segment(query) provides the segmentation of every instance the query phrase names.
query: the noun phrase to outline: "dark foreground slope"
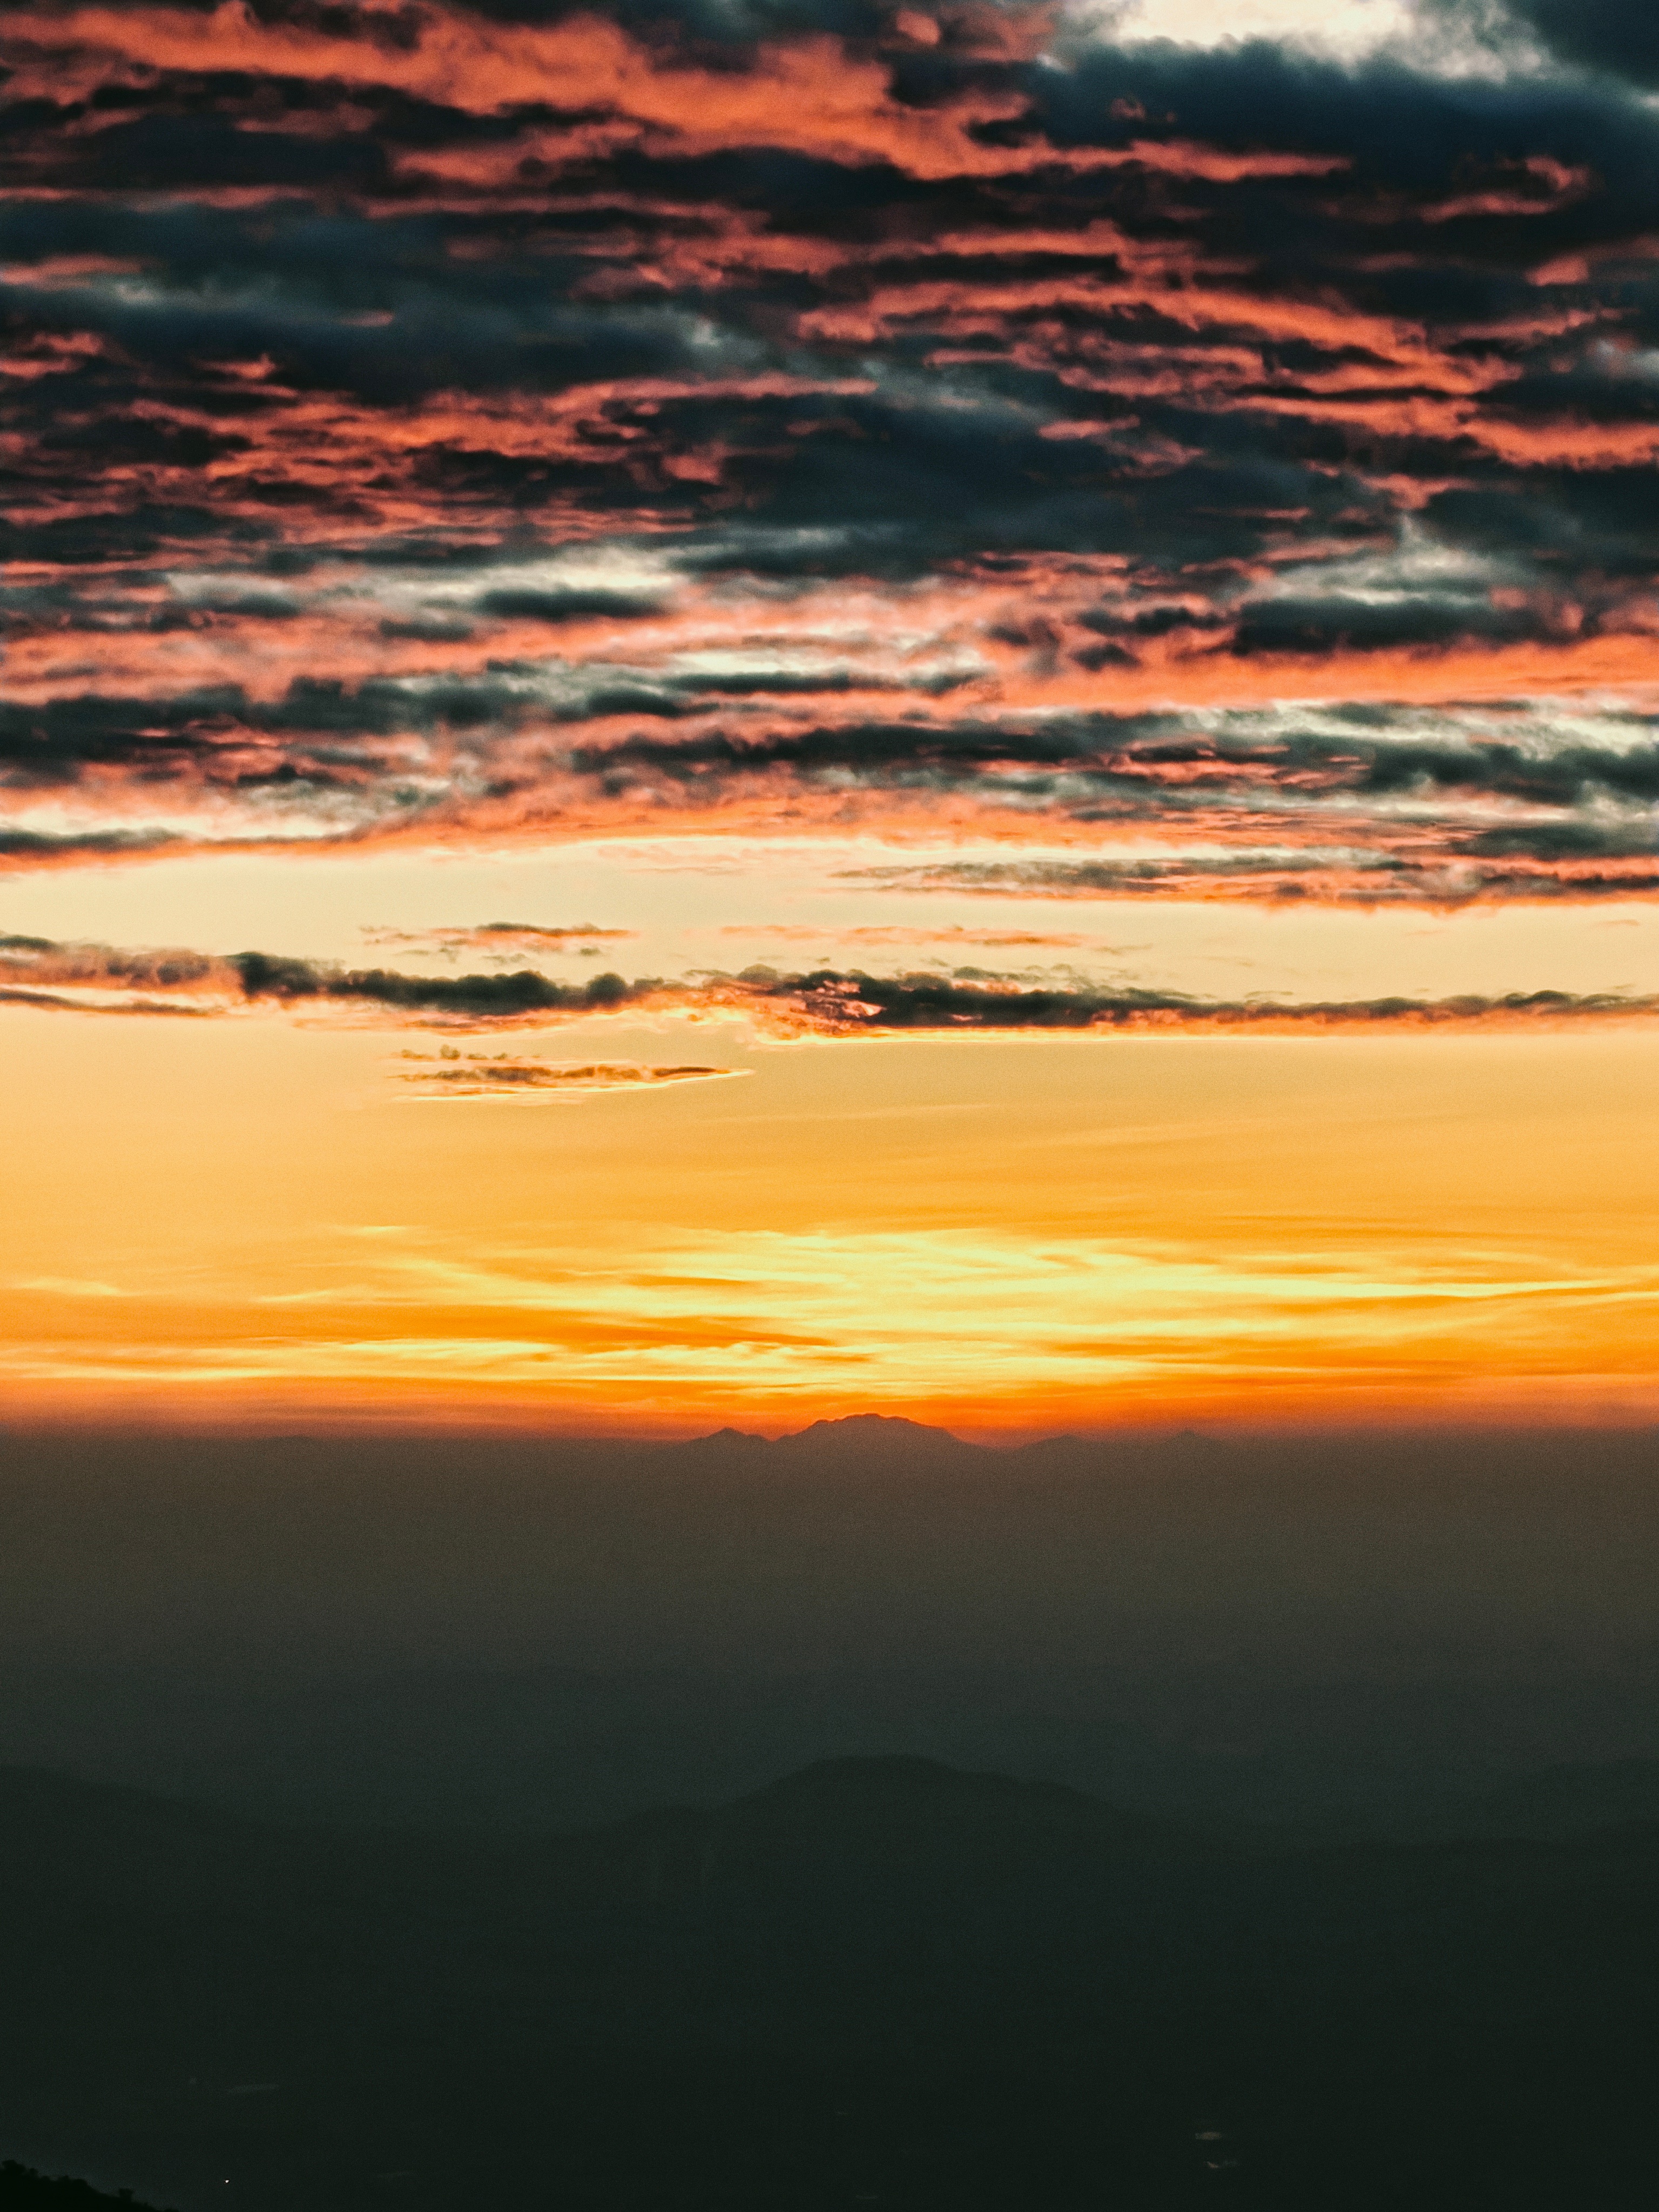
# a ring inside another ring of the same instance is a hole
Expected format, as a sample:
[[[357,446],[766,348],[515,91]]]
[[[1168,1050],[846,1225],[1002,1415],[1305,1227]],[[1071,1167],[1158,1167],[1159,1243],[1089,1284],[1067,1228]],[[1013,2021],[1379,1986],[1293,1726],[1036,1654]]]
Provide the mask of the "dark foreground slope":
[[[96,2190],[77,2176],[46,2176],[15,2160],[0,2161],[0,2212],[151,2212],[151,2209],[137,2204],[130,2191],[120,2191],[112,2195]]]
[[[1639,1824],[1572,1837],[1330,1845],[1269,1832],[1171,1826],[1116,1813],[1080,1794],[904,1759],[824,1764],[718,1810],[667,1810],[580,1834],[516,1844],[277,1829],[29,1771],[0,1775],[0,2148],[182,2207],[351,2212],[368,2207],[915,2208],[1514,2206],[1633,2202],[1651,2179],[1650,2087],[1659,2045],[1659,1830]]]

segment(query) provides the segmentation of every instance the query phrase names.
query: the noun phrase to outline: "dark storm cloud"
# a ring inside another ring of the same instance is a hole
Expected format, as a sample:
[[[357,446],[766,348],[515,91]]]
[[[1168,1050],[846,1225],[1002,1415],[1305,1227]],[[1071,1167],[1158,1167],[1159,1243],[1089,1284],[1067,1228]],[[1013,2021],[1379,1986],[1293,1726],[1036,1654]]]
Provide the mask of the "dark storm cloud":
[[[926,728],[912,720],[819,725],[790,732],[707,729],[685,736],[636,732],[605,748],[572,747],[569,767],[616,784],[630,775],[699,785],[785,769],[801,779],[861,777],[888,789],[923,781],[938,791],[1045,800],[1051,811],[1082,818],[1244,816],[1300,802],[1297,836],[1308,836],[1312,808],[1357,823],[1385,801],[1415,801],[1414,834],[1455,849],[1487,849],[1481,840],[1508,839],[1514,851],[1629,853],[1659,851],[1659,747],[1647,717],[1612,714],[1565,728],[1546,711],[1513,720],[1501,734],[1474,710],[1412,719],[1386,709],[1200,717],[1082,715],[1026,722],[957,720]],[[1502,828],[1466,832],[1459,816],[1495,800],[1528,812]]]
[[[1059,819],[1102,834],[1115,823],[1163,831],[1175,844],[1119,860],[1005,865],[971,880],[1021,890],[1048,884],[1077,893],[1180,891],[1373,899],[1646,895],[1659,862],[1659,748],[1649,715],[1610,706],[1280,707],[1175,714],[976,716],[957,706],[960,670],[882,681],[841,670],[636,671],[604,663],[583,672],[527,663],[486,676],[359,684],[296,678],[279,699],[258,701],[235,689],[161,700],[77,698],[0,712],[0,761],[17,796],[103,792],[112,772],[260,810],[262,830],[237,841],[211,830],[212,848],[299,839],[307,843],[467,828],[728,819],[743,827],[779,807],[866,811],[951,800],[1015,827]],[[19,866],[187,848],[189,832],[158,826],[0,832],[0,854]],[[908,688],[922,696],[917,707],[872,716],[873,694]],[[907,886],[971,879],[949,869],[899,873]]]
[[[153,854],[184,842],[175,835],[161,830],[113,830],[55,833],[0,827],[0,860],[39,865],[99,859],[118,859]]]
[[[252,951],[227,957],[179,949],[131,949],[12,934],[0,936],[0,981],[28,1001],[97,1011],[112,1010],[94,1000],[47,996],[72,989],[104,994],[164,992],[201,1002],[200,1010],[254,1000],[295,1006],[331,1002],[373,1006],[414,1016],[435,1014],[467,1021],[516,1021],[532,1015],[581,1014],[608,1011],[649,998],[665,988],[656,980],[628,981],[615,973],[597,974],[580,984],[563,985],[529,968],[509,973],[428,976],[379,968],[352,969],[329,963]],[[138,1002],[129,996],[119,1002],[131,1011]]]
[[[662,987],[656,981],[629,981],[611,971],[593,976],[582,984],[564,985],[530,969],[507,973],[428,977],[380,969],[349,969],[250,951],[230,960],[247,999],[274,999],[289,1003],[315,999],[368,1003],[404,1012],[450,1015],[470,1019],[520,1018],[528,1015],[603,1012],[650,996]]]
[[[621,618],[642,617],[659,611],[659,604],[620,593],[590,590],[547,591],[500,589],[485,592],[477,603],[478,611],[486,615],[557,624],[599,616]]]
[[[137,7],[15,18],[3,312],[12,352],[11,670],[0,740],[0,860],[49,860],[65,836],[112,855],[183,836],[165,796],[240,809],[215,835],[357,836],[417,821],[486,827],[724,807],[767,778],[815,793],[958,795],[1073,822],[1277,811],[1285,842],[1369,847],[1402,896],[1454,864],[1559,863],[1554,890],[1592,889],[1592,861],[1644,852],[1652,744],[1423,740],[1422,704],[1580,696],[1659,682],[1652,470],[1659,446],[1659,149],[1645,16],[1617,5],[1462,10],[1468,36],[1546,40],[1562,68],[1437,74],[1387,56],[1347,69],[1270,44],[1131,46],[1011,7],[894,14],[851,0],[706,0],[593,11],[509,0],[479,11],[263,0],[246,15]],[[1229,738],[1215,710],[1303,698],[1364,703],[1378,728]],[[92,787],[105,819],[64,828],[27,811],[39,793]],[[1480,794],[1549,817],[1478,828],[1457,811]],[[1428,808],[1427,853],[1402,856],[1393,798]],[[1215,874],[1248,894],[1267,881],[1243,862]]]
[[[878,40],[890,33],[890,9],[867,0],[618,0],[603,11],[609,18],[636,32],[678,29],[708,44],[740,50],[768,39],[817,30],[854,40]],[[248,11],[259,23],[316,31],[331,40],[364,41],[384,51],[406,52],[418,43],[422,18],[418,5],[361,6],[341,0],[248,0]],[[551,27],[595,13],[590,0],[477,0],[469,12],[495,24]],[[210,16],[222,0],[174,0],[180,11]],[[982,14],[994,16],[1001,0],[989,0]],[[114,0],[114,5],[140,6],[143,0]],[[1017,21],[1021,11],[1011,6],[1006,12]]]
[[[673,311],[643,304],[602,309],[513,286],[509,273],[493,270],[487,283],[420,266],[418,250],[386,269],[370,223],[326,225],[304,216],[289,226],[283,252],[255,239],[266,226],[249,219],[252,270],[224,266],[203,275],[166,268],[152,276],[36,288],[14,279],[15,313],[40,332],[94,338],[121,364],[112,396],[119,407],[129,379],[162,398],[181,384],[185,392],[213,356],[269,361],[289,390],[337,392],[381,407],[412,404],[436,390],[558,389],[566,383],[662,374],[695,364],[694,335]],[[441,255],[442,240],[430,238],[427,252]]]
[[[827,967],[787,972],[757,964],[734,975],[710,969],[673,979],[594,975],[584,985],[564,985],[535,969],[439,977],[383,969],[358,969],[259,951],[220,956],[137,951],[15,937],[0,941],[0,996],[65,1012],[226,1012],[233,1002],[308,1013],[357,1012],[441,1031],[539,1028],[605,1015],[714,1014],[742,1018],[763,1031],[784,1036],[1073,1031],[1109,1033],[1164,1030],[1298,1030],[1497,1026],[1651,1018],[1659,999],[1616,993],[1572,994],[1553,990],[1431,1000],[1407,997],[1321,1001],[1217,998],[1065,978],[1047,983],[975,967],[882,975]],[[454,1060],[453,1086],[541,1083],[538,1062],[501,1061],[496,1076],[465,1073],[474,1063]],[[138,997],[135,986],[173,993],[173,1000]],[[720,1070],[677,1067],[657,1074],[713,1074]],[[70,997],[70,988],[100,997]]]
[[[798,1020],[801,1026],[836,1034],[977,1030],[1129,1030],[1195,1028],[1242,1029],[1418,1027],[1649,1017],[1659,1001],[1612,994],[1580,995],[1548,991],[1492,997],[1468,995],[1435,1000],[1401,997],[1334,1001],[1224,1000],[1156,990],[1037,988],[971,970],[947,979],[927,974],[885,977],[825,969],[784,976],[755,969],[721,982],[726,993]]]
[[[1477,901],[1643,899],[1659,892],[1659,857],[1651,832],[1639,842],[1627,835],[1534,827],[1474,833],[1432,855],[1359,844],[1346,849],[1277,848],[1128,855],[1079,861],[965,862],[855,872],[888,890],[1054,899],[1168,896],[1200,899],[1232,896],[1364,906],[1405,902],[1450,908]]]
[[[544,757],[573,776],[622,790],[633,780],[703,785],[783,770],[799,778],[857,776],[878,784],[921,778],[944,790],[995,785],[1018,771],[1022,791],[1044,769],[1063,774],[1074,804],[1163,811],[1301,793],[1361,801],[1403,794],[1502,798],[1542,807],[1572,808],[1601,793],[1644,805],[1659,801],[1659,744],[1648,716],[1593,712],[1564,732],[1544,713],[1516,714],[1503,736],[1472,710],[1409,719],[1389,708],[1222,714],[855,720],[779,726],[765,701],[856,688],[843,673],[807,677],[792,670],[629,679],[626,671],[600,670],[576,696],[550,695],[531,670],[473,681],[343,684],[299,679],[277,701],[256,701],[234,690],[155,701],[84,697],[0,711],[0,757],[48,782],[82,764],[194,757],[204,777],[246,778],[249,748],[270,743],[266,776],[339,774],[374,763],[374,751],[319,751],[314,740],[390,739],[409,732],[481,732],[482,761],[491,735],[526,722],[579,724],[601,712],[671,723],[703,713],[707,694],[745,695],[756,702],[753,724],[703,721],[687,734],[640,728],[593,744],[568,734]],[[122,849],[115,832],[88,842]]]
[[[1659,20],[1643,0],[1509,0],[1510,13],[1516,21],[1535,31],[1559,58],[1641,85],[1659,84]]]
[[[185,950],[124,951],[105,946],[74,946],[27,934],[0,934],[0,974],[36,975],[57,984],[90,984],[107,988],[190,990],[210,985],[218,975],[220,964],[209,956]]]
[[[252,699],[236,685],[161,699],[70,696],[35,705],[0,705],[0,757],[17,784],[70,781],[82,766],[137,764],[221,784],[302,778],[317,784],[354,784],[381,757],[351,745],[410,732],[510,730],[528,717],[574,722],[605,712],[670,717],[690,710],[691,701],[677,698],[672,687],[602,671],[590,684],[563,698],[499,675],[416,684],[380,680],[349,687],[335,678],[295,678],[278,700]],[[336,739],[348,741],[347,750],[328,746]]]

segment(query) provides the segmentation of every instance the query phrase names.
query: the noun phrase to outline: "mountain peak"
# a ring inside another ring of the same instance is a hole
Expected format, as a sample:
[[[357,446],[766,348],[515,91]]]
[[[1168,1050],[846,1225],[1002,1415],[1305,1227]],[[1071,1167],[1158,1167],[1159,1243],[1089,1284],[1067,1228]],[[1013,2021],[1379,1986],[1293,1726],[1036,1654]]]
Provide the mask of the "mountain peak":
[[[818,1419],[805,1429],[778,1438],[778,1443],[788,1445],[867,1445],[872,1443],[939,1446],[949,1446],[957,1449],[974,1449],[946,1430],[898,1416],[863,1413],[833,1419]]]
[[[930,1461],[966,1454],[978,1456],[982,1449],[944,1429],[903,1417],[870,1413],[816,1420],[803,1429],[773,1439],[730,1425],[688,1441],[681,1448],[714,1456],[727,1453],[745,1462],[781,1450],[787,1457],[850,1463],[876,1456],[890,1456],[901,1463],[924,1458]]]

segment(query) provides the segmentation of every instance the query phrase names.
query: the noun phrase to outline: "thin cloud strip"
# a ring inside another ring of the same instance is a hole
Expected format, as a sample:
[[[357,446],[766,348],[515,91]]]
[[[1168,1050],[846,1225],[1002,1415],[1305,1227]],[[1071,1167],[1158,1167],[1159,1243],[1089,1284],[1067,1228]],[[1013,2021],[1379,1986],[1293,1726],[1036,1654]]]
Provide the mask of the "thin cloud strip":
[[[443,1063],[398,1070],[400,1080],[412,1087],[416,1097],[430,1099],[520,1098],[550,1096],[568,1098],[613,1091],[641,1091],[672,1085],[731,1078],[747,1072],[704,1065],[644,1065],[630,1062],[552,1063],[533,1057],[474,1054],[459,1055],[450,1051]],[[405,1052],[404,1060],[432,1062],[440,1056]]]
[[[599,974],[580,984],[562,982],[535,969],[434,976],[378,968],[363,969],[254,951],[224,957],[143,954],[15,938],[0,941],[0,978],[18,977],[7,994],[21,1003],[82,1012],[167,1011],[167,1000],[109,998],[127,975],[178,976],[171,989],[195,995],[198,1011],[229,1013],[239,1005],[299,1012],[367,1012],[417,1026],[476,1030],[541,1028],[603,1016],[738,1018],[776,1037],[1080,1032],[1117,1035],[1187,1030],[1274,1032],[1563,1026],[1650,1019],[1659,1010],[1659,997],[1622,993],[1576,994],[1552,990],[1434,999],[1405,996],[1310,1001],[1265,997],[1234,1000],[1070,980],[1047,984],[973,968],[883,976],[825,967],[787,973],[758,964],[734,975],[711,970],[674,980]],[[502,1060],[497,1076],[480,1060],[423,1071],[414,1079],[438,1089],[540,1084],[541,1063]],[[609,1064],[583,1079],[630,1082],[728,1072],[683,1066],[623,1077]],[[28,986],[32,979],[68,980],[96,994],[82,1000]]]
[[[296,848],[402,841],[567,839],[639,831],[923,830],[1047,844],[1063,824],[1071,843],[1110,848],[1130,834],[1146,848],[1136,866],[1098,855],[1097,888],[1158,892],[1190,879],[1204,896],[1273,896],[1294,878],[1298,896],[1340,901],[1645,896],[1659,847],[1659,750],[1650,705],[1567,699],[1455,706],[1229,706],[1122,714],[1079,711],[828,716],[745,708],[735,719],[683,713],[665,686],[652,698],[653,727],[613,714],[576,732],[538,726],[538,696],[493,677],[473,687],[292,696],[271,708],[242,700],[112,702],[98,713],[102,785],[126,772],[143,782],[145,760],[197,781],[202,848]],[[82,826],[39,827],[11,856],[23,868],[109,854],[109,840]],[[9,709],[38,764],[64,716]],[[177,826],[142,846],[158,858],[191,848]],[[228,835],[227,810],[263,824],[264,835]],[[1200,847],[1231,848],[1210,866],[1191,861]]]

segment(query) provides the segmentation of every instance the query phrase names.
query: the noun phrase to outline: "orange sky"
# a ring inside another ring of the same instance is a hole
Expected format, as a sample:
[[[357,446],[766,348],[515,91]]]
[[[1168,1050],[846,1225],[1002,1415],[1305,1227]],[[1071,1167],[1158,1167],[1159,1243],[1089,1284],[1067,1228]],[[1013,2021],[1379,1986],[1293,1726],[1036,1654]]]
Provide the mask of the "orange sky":
[[[739,1080],[568,1095],[426,1100],[403,1089],[409,1033],[246,1018],[221,1024],[78,1018],[4,1009],[11,1080],[0,1103],[9,1194],[3,1386],[19,1415],[210,1419],[508,1418],[562,1429],[694,1430],[729,1419],[765,1428],[871,1407],[944,1420],[970,1432],[1031,1432],[1153,1419],[1653,1418],[1656,1160],[1650,1136],[1659,1031],[1632,1026],[1596,1035],[872,1040],[759,1044],[732,1024],[593,1023],[510,1042],[563,1060],[692,1061],[750,1071]]]

